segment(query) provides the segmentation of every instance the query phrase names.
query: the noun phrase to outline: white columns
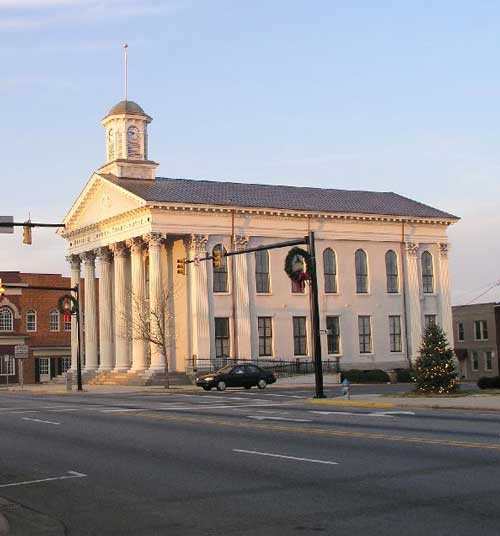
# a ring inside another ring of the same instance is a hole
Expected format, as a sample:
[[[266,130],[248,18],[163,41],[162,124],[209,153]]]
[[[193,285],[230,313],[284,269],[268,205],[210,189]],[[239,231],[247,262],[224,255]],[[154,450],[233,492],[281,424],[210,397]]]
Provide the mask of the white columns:
[[[127,263],[128,251],[122,241],[118,243],[113,244],[111,248],[114,254],[114,273],[115,295],[114,309],[115,323],[115,366],[114,371],[119,372],[127,371],[130,367],[129,336],[129,314],[127,306],[128,303],[126,275],[127,277]]]
[[[108,371],[113,369],[114,365],[113,317],[112,296],[112,256],[111,252],[106,246],[97,250],[97,255],[99,259],[100,274],[99,285],[99,336],[100,358],[99,371]]]
[[[405,274],[406,312],[409,348],[407,350],[413,362],[417,359],[421,342],[422,333],[421,316],[420,290],[418,264],[418,245],[413,243],[406,243],[405,268]]]
[[[448,260],[448,255],[449,245],[446,243],[440,243],[439,246],[440,288],[440,293],[439,302],[440,310],[441,326],[445,332],[449,344],[452,348],[454,343],[453,336],[452,307],[451,308],[450,286]]]
[[[157,341],[150,343],[151,361],[149,372],[161,372],[165,371],[165,363],[164,346],[162,343],[162,333],[165,333],[166,290],[163,284],[161,256],[161,250],[162,238],[159,233],[150,233],[144,237],[149,247],[149,297],[150,337],[151,341]]]
[[[72,315],[71,320],[71,371],[76,373],[77,367],[78,336],[77,329],[77,320],[75,315]],[[81,261],[79,255],[70,255],[65,258],[70,262],[71,272],[71,286],[73,287],[80,284],[80,271]],[[79,313],[81,318],[81,304]]]
[[[207,261],[201,261],[198,265],[194,264],[189,264],[188,273],[190,289],[191,305],[191,343],[192,353],[198,359],[208,360],[210,357],[210,330],[209,313],[208,294]],[[185,241],[190,259],[206,257],[206,246],[208,238],[206,235],[190,235]]]
[[[142,238],[135,238],[127,241],[127,245],[131,250],[131,278],[132,300],[131,307],[132,311],[131,322],[132,346],[132,364],[131,371],[144,371],[147,367],[147,357],[146,342],[148,338],[148,320],[146,316],[147,309],[146,305],[144,253],[144,243]]]
[[[237,341],[238,354],[236,357],[240,359],[251,359],[252,355],[251,344],[251,328],[250,319],[249,296],[247,254],[234,255],[234,267],[235,271],[234,276],[232,290],[235,294],[236,302],[236,318],[234,322],[234,330]],[[243,236],[236,236],[234,243],[236,250],[245,249],[248,245],[248,238]]]
[[[96,286],[95,273],[95,256],[93,252],[85,252],[82,256],[84,263],[85,290],[84,288],[85,297],[85,370],[94,370],[98,368],[98,359],[97,320]]]

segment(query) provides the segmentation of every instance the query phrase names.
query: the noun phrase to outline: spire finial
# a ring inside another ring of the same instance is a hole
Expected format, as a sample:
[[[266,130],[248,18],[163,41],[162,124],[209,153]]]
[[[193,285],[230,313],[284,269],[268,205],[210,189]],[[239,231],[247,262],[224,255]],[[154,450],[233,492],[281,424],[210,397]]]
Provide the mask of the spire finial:
[[[124,50],[124,100],[127,101],[128,99],[128,45],[126,42],[123,46]]]

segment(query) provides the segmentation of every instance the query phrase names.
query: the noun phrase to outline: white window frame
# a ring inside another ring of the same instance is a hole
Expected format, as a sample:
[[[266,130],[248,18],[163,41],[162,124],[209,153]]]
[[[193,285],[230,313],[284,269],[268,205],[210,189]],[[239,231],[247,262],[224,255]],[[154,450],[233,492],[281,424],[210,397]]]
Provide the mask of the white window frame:
[[[493,360],[494,354],[493,352],[488,350],[484,352],[484,370],[487,371],[492,371],[493,369]],[[489,353],[491,362],[489,368],[488,365],[488,355]]]
[[[486,320],[475,320],[474,323],[474,340],[479,341],[487,341],[489,336],[487,322]],[[478,339],[477,334],[477,325],[479,325],[479,328],[480,336]],[[484,336],[485,334],[486,332],[486,337]]]
[[[14,330],[14,313],[11,308],[7,306],[2,306],[4,307],[0,307],[0,317],[2,321],[0,323],[0,332],[4,333],[13,332]],[[3,311],[7,311],[9,316],[9,325],[6,325],[8,324],[3,325],[3,314],[2,316]]]
[[[457,325],[457,340],[461,342],[464,342],[465,338],[465,326],[463,322],[458,322]]]
[[[16,367],[15,366],[15,360],[14,356],[2,356],[4,355],[0,356],[0,376],[14,376]],[[7,363],[5,361],[5,357],[8,357],[9,359]]]
[[[36,311],[31,309],[26,312],[26,331],[29,332],[36,332],[37,330],[37,313]],[[31,314],[35,317],[34,318],[33,322],[30,322],[29,318]],[[30,323],[33,325],[30,329]]]
[[[55,310],[51,310],[49,314],[49,331],[52,332],[56,332],[60,331],[60,315],[59,311]],[[54,327],[56,323],[53,323],[53,321],[56,317],[57,314],[57,328]]]
[[[471,354],[471,367],[472,371],[478,371],[479,369],[479,353],[476,351],[472,351]]]

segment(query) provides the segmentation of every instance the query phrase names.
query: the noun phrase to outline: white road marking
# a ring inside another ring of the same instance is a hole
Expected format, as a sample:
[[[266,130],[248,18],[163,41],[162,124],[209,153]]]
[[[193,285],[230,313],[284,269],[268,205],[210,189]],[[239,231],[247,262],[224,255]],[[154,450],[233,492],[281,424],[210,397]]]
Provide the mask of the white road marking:
[[[56,425],[60,425],[60,423],[59,422],[55,422],[38,419],[23,417],[22,420],[30,421],[35,422],[49,424]]]
[[[309,411],[312,413],[323,415],[333,415],[346,416],[369,417],[387,417],[391,418],[393,415],[387,415],[380,413],[361,413],[342,411]]]
[[[241,449],[233,449],[234,452],[257,455],[265,456],[270,457],[280,458],[298,461],[323,464],[334,465],[338,465],[340,462],[327,461],[323,460],[311,459],[299,457],[289,456],[262,452],[245,450]]]
[[[103,409],[99,410],[99,412],[104,413],[111,413],[126,412],[143,411],[152,408],[114,408],[112,409]]]
[[[278,420],[283,421],[304,422],[311,422],[311,420],[307,419],[300,419],[281,417],[276,417],[268,416],[270,417],[262,416],[253,416],[247,415],[247,417],[256,420]]]
[[[1,488],[19,486],[51,481],[79,478],[88,477],[85,474],[74,471],[67,471],[68,475],[58,477],[54,477],[43,479],[29,481],[19,482],[7,484],[1,484],[0,487]]]
[[[286,411],[282,411],[264,410],[253,410],[256,412],[261,413],[265,413],[282,414],[287,414],[290,413]]]
[[[269,394],[266,396],[281,397],[294,398],[301,399],[305,399],[306,397],[295,395],[274,394],[273,394]]]
[[[407,411],[387,411],[383,412],[377,412],[373,414],[378,414],[382,415],[383,414],[387,416],[400,415],[416,415],[415,412]]]

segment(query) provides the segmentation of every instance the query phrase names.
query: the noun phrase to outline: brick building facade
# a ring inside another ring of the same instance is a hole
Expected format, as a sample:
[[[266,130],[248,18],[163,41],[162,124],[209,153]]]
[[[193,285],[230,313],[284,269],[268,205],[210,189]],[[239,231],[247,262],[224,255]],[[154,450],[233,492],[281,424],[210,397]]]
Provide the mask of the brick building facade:
[[[48,381],[69,368],[71,359],[71,323],[65,323],[63,315],[58,312],[57,307],[58,298],[65,292],[24,289],[14,289],[7,286],[5,294],[0,300],[0,385],[19,382],[19,364],[13,359],[15,344],[26,344],[29,348],[29,358],[23,361],[24,384],[36,383]],[[2,283],[24,286],[34,285],[39,286],[47,286],[70,287],[70,278],[55,274],[22,273],[15,271],[0,272]]]

